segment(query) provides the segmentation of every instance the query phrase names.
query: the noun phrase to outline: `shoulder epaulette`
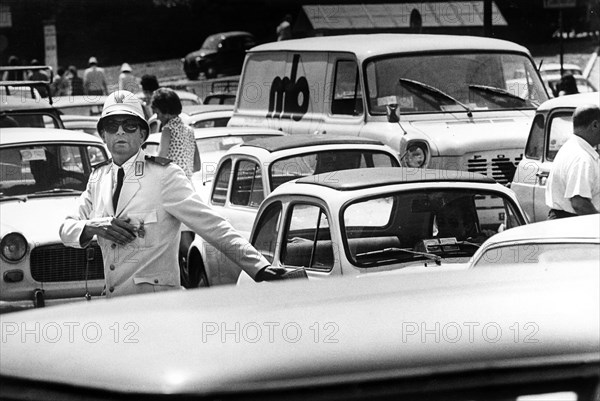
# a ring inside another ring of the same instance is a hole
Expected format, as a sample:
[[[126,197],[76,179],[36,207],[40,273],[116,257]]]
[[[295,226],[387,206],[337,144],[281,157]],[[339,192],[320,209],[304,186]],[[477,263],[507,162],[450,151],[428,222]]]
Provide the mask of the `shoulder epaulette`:
[[[112,164],[112,159],[108,159],[100,163],[93,166],[92,165],[93,170],[96,170],[102,167],[110,164],[111,162]]]
[[[156,156],[145,155],[145,159],[162,166],[166,166],[171,163],[171,160],[167,158]]]

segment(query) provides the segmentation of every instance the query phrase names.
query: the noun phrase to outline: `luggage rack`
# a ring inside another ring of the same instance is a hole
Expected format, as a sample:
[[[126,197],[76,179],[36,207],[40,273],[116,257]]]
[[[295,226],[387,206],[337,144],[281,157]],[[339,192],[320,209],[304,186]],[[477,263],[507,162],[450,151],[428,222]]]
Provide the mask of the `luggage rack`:
[[[50,85],[53,80],[53,71],[51,66],[14,66],[12,67],[0,67],[0,73],[15,71],[20,71],[24,72],[31,71],[39,71],[44,70],[49,71],[48,80],[46,81],[21,80],[17,81],[0,81],[0,87],[4,88],[4,92],[3,95],[12,96],[23,93],[22,92],[14,89],[16,88],[29,87],[32,100],[33,99],[37,99],[41,97],[38,91],[35,90],[36,87],[44,87],[48,95],[47,99],[52,106],[52,99]]]

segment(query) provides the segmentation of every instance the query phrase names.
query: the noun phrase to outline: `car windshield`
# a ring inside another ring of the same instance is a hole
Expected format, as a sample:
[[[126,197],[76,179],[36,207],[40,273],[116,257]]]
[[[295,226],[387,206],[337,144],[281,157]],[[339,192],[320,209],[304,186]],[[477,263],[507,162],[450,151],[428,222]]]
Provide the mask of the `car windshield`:
[[[512,201],[502,193],[469,189],[440,188],[433,190],[415,190],[381,195],[357,200],[348,204],[342,211],[343,224],[342,231],[344,246],[348,253],[348,259],[354,264],[360,267],[368,267],[396,263],[409,263],[418,260],[466,263],[484,241],[497,232],[520,225],[525,224]]]
[[[600,260],[600,247],[598,243],[539,243],[532,242],[491,247],[484,252],[473,265],[476,267],[489,267],[511,265],[528,266],[546,266],[551,263],[560,262],[565,262],[575,266],[577,262],[581,262],[587,260],[596,261]]]
[[[338,150],[330,150],[317,152],[313,152],[281,158],[272,163],[269,170],[269,179],[272,190],[284,183],[293,179],[317,174],[350,169],[376,167],[398,167],[398,162],[393,156],[385,152],[373,150],[353,150],[342,149]]]
[[[73,192],[78,193],[84,190],[93,166],[108,159],[104,149],[98,145],[68,144],[53,144],[37,144],[15,147],[7,147],[0,149],[0,199],[18,196],[43,196]]]
[[[463,53],[400,55],[374,59],[365,64],[370,113],[375,114],[386,114],[386,104],[396,103],[401,114],[411,113],[454,112],[466,110],[464,106],[471,110],[535,109],[539,104],[548,99],[545,89],[530,59],[522,55],[509,53]]]

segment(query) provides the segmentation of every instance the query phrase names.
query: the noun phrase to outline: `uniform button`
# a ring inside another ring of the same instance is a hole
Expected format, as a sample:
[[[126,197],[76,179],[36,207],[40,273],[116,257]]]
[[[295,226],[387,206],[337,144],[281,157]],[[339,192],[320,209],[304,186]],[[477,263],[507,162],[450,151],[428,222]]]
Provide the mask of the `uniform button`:
[[[117,245],[116,243],[112,243],[111,246],[112,249],[115,249]]]
[[[112,264],[109,266],[110,270],[115,270],[115,268],[114,264]]]
[[[155,284],[158,284],[159,282],[158,278],[157,280],[156,278],[154,281]]]
[[[111,293],[114,292],[114,287],[110,287],[109,290]]]

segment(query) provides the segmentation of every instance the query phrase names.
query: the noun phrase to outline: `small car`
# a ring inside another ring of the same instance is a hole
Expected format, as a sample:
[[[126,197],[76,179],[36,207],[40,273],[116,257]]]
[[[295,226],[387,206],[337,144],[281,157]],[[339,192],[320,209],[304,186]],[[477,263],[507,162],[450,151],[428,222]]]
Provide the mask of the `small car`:
[[[194,128],[203,128],[226,127],[229,120],[233,113],[233,105],[208,104],[204,104],[188,109],[185,120],[187,124]]]
[[[543,78],[550,75],[559,75],[560,77],[561,71],[561,67],[560,63],[542,63],[539,69],[540,74]],[[582,69],[577,64],[569,63],[563,63],[562,68],[562,74],[582,75]]]
[[[398,157],[391,148],[375,140],[353,137],[314,135],[295,135],[282,137],[273,137],[253,140],[232,148],[221,157],[216,168],[204,172],[204,186],[210,188],[210,193],[203,192],[210,206],[226,218],[240,232],[248,238],[258,209],[264,198],[273,190],[285,182],[300,177],[346,169],[377,167],[399,167]],[[223,254],[198,237],[190,248],[188,259],[188,269],[201,286],[235,283],[239,270],[222,267]],[[212,187],[207,185],[212,180]]]
[[[557,270],[479,269],[394,276],[374,275],[358,279],[341,278],[316,282],[295,280],[245,288],[225,287],[194,291],[173,291],[67,305],[0,315],[3,329],[2,356],[0,360],[0,398],[8,400],[50,399],[57,400],[320,400],[387,401],[391,400],[470,401],[508,400],[519,401],[597,401],[600,382],[600,273],[597,264],[574,269],[567,263]]]
[[[516,265],[528,268],[537,266],[546,267],[555,263],[569,263],[575,268],[585,261],[593,262],[600,267],[600,214],[559,219],[534,223],[495,235],[487,240],[474,255],[469,267],[494,267],[502,265]]]
[[[600,104],[600,93],[592,93],[563,96],[549,100],[540,105],[532,122],[523,157],[518,165],[510,187],[516,194],[522,206],[531,222],[546,220],[549,210],[545,203],[545,194],[546,182],[555,156],[560,148],[572,134],[572,115],[576,107],[585,104]]]
[[[62,115],[70,115],[87,116],[99,118],[101,115],[106,96],[94,95],[79,95],[77,96],[62,96],[53,98],[53,103]]]
[[[97,125],[99,118],[91,116],[71,115],[62,115],[61,118],[66,129],[71,130],[82,131],[95,136],[100,137],[97,129]]]
[[[203,104],[224,104],[233,105],[235,102],[239,81],[238,78],[230,79],[232,78],[224,78],[212,80],[210,92],[204,97]]]
[[[188,54],[182,60],[184,73],[189,79],[194,80],[202,73],[208,78],[216,78],[218,74],[227,74],[231,75],[240,74],[246,51],[256,45],[256,38],[251,33],[240,31],[232,31],[230,32],[223,32],[208,36],[205,40],[200,49]]]
[[[77,249],[64,246],[59,236],[59,227],[67,214],[74,212],[79,195],[85,190],[90,175],[94,166],[107,160],[108,152],[103,142],[97,137],[81,132],[42,128],[3,128],[0,138],[0,209],[1,221],[0,244],[0,266],[2,277],[0,284],[0,301],[32,301],[35,306],[43,306],[46,300],[82,297],[87,294],[99,296],[104,284],[103,262],[100,248],[94,243],[86,249]]]
[[[577,74],[573,76],[579,93],[597,92],[598,90],[589,80],[581,75]],[[555,97],[557,97],[559,92],[558,85],[561,80],[561,75],[548,75],[542,77],[543,81],[547,88],[549,93],[550,93]]]

